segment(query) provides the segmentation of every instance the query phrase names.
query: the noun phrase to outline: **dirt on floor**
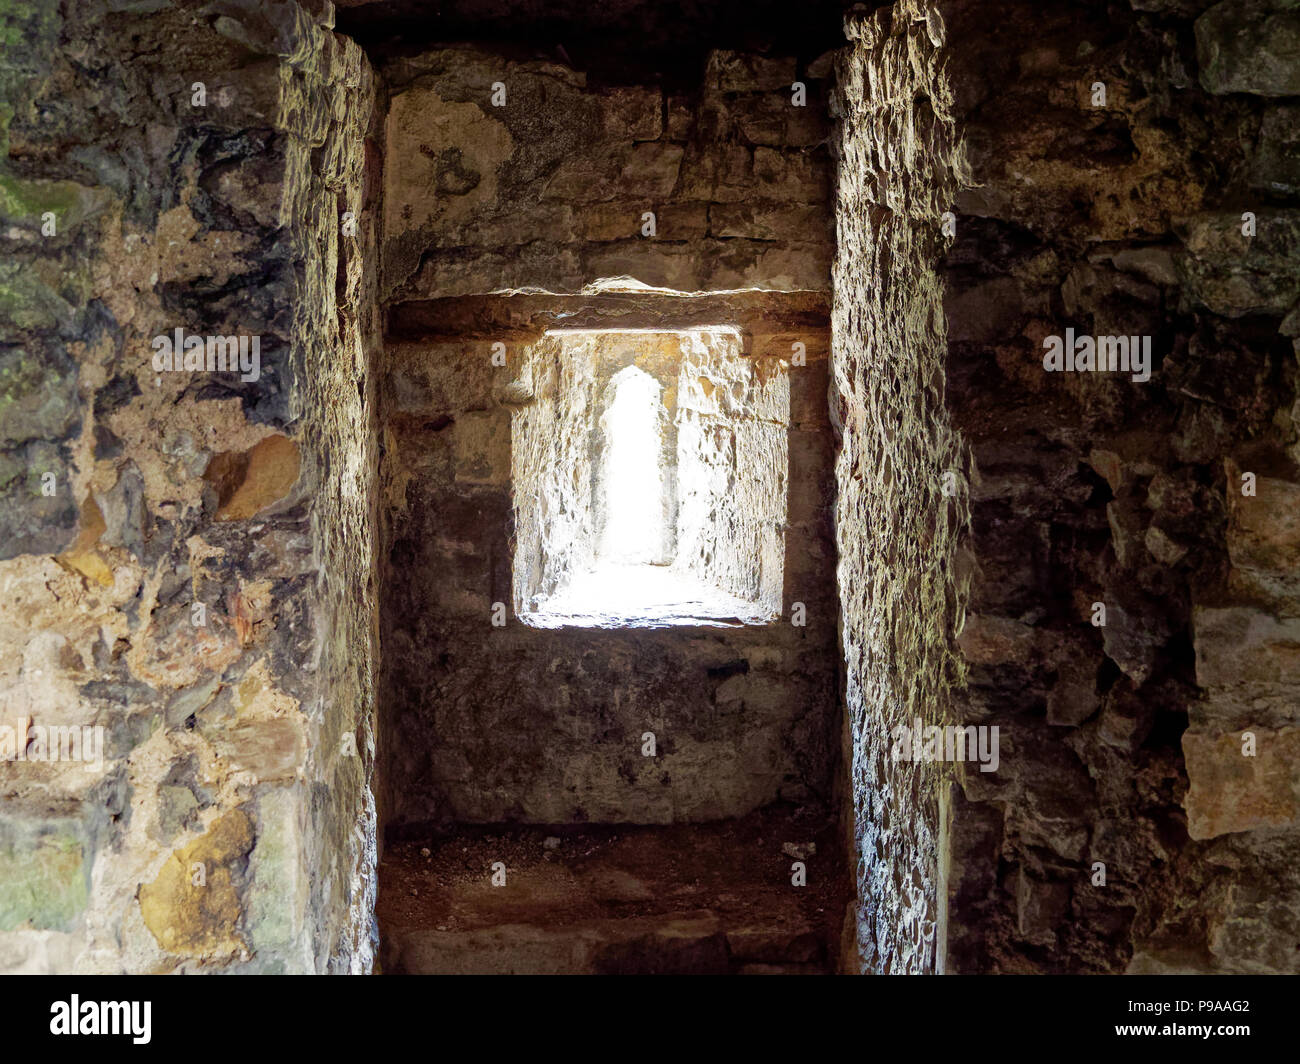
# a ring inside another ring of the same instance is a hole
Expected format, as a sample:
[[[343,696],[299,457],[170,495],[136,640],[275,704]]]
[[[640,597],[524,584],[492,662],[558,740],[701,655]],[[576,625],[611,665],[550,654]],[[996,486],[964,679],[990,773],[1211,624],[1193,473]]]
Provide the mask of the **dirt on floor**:
[[[850,888],[835,828],[823,821],[773,806],[741,819],[700,825],[527,828],[465,828],[453,835],[390,845],[381,864],[377,912],[388,970],[478,970],[475,953],[494,957],[481,970],[673,970],[677,967],[730,971],[759,968],[834,971]],[[523,956],[547,941],[545,964]],[[796,861],[806,869],[806,886],[793,885]],[[511,959],[511,935],[519,937],[519,957]],[[627,943],[636,941],[635,961],[628,961]],[[692,944],[687,957],[680,954],[684,939]]]

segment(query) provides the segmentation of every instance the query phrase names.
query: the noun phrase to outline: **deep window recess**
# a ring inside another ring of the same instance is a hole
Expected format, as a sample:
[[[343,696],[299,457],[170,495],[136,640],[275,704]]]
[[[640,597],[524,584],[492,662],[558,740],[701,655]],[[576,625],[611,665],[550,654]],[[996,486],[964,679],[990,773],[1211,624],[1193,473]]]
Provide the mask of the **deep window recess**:
[[[738,331],[722,327],[681,331],[555,330],[530,349],[521,378],[530,400],[516,408],[512,430],[512,470],[516,524],[514,590],[516,614],[536,627],[627,627],[769,623],[781,615],[787,481],[789,382],[782,366],[761,370],[743,354]]]

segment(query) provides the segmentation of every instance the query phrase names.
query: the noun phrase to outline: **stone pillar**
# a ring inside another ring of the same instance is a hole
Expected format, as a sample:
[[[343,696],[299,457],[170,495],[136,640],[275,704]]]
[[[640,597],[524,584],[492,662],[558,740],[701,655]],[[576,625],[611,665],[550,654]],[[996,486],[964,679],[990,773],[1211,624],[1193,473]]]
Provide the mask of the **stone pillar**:
[[[371,967],[376,816],[370,790],[376,631],[372,528],[375,453],[370,362],[376,347],[373,200],[367,198],[365,147],[375,102],[371,74],[361,49],[332,31],[332,4],[159,2],[128,11],[18,3],[4,17],[21,42],[0,61],[7,151],[0,155],[8,311],[0,316],[0,467],[3,471],[0,664],[0,968],[19,971],[364,971]],[[177,330],[200,341],[191,364],[160,357]],[[247,362],[235,371],[215,358],[241,349]]]
[[[948,421],[943,395],[946,336],[936,261],[942,253],[941,222],[955,192],[961,163],[942,66],[944,27],[935,7],[916,0],[902,0],[893,7],[845,24],[851,44],[837,58],[837,253],[833,276],[831,411],[843,434],[835,471],[839,489],[836,513],[846,700],[851,736],[851,785],[857,850],[858,944],[862,970],[887,973],[934,971],[939,916],[937,858],[939,766],[893,758],[893,731],[898,725],[944,721],[956,672],[952,640],[962,612],[952,564],[957,537],[967,518],[963,496],[944,493],[945,472],[965,476],[962,451]]]

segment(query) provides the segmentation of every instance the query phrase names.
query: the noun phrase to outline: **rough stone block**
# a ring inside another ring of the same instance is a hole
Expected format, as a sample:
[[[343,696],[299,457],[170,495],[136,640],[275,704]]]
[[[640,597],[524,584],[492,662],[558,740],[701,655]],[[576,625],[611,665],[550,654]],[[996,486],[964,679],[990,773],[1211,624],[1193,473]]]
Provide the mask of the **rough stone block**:
[[[462,483],[490,485],[509,485],[511,470],[511,427],[508,413],[503,412],[464,413],[455,421],[455,479]]]
[[[781,151],[768,147],[756,147],[753,151],[752,171],[763,197],[810,203],[824,202],[829,198],[831,189],[831,169],[826,161],[801,151]],[[748,195],[740,198],[748,198],[753,195],[752,189]]]
[[[491,340],[461,343],[390,343],[385,353],[390,363],[389,384],[395,409],[401,412],[450,416],[462,410],[484,409],[492,403],[494,382],[520,359],[521,345],[507,342],[507,368],[493,367],[491,360]]]
[[[1223,0],[1203,14],[1194,24],[1201,84],[1209,93],[1220,94],[1243,92],[1266,96],[1300,96],[1300,9],[1290,0]]]
[[[1292,825],[1300,812],[1300,728],[1278,730],[1248,729],[1254,736],[1255,756],[1246,756],[1242,732],[1211,734],[1189,731],[1183,734],[1182,743],[1190,786],[1183,802],[1188,815],[1188,831],[1192,839],[1207,839],[1228,833]]]
[[[649,205],[670,195],[676,186],[684,152],[682,146],[667,142],[643,142],[635,145],[619,177],[618,187],[624,196],[643,196],[650,201]]]
[[[1300,884],[1297,880],[1296,853],[1290,852],[1284,866],[1270,868],[1269,882],[1240,882],[1233,884],[1228,893],[1226,912],[1213,918],[1209,943],[1211,953],[1225,970],[1242,973],[1293,975],[1300,967]]]
[[[1037,633],[1033,627],[1009,618],[981,615],[968,615],[958,639],[958,644],[969,662],[980,665],[1025,664],[1034,656],[1037,650]]]
[[[1144,559],[1144,541],[1147,517],[1145,510],[1134,498],[1124,497],[1108,503],[1106,507],[1107,520],[1110,527],[1112,547],[1119,564],[1126,568],[1132,568]]]
[[[71,465],[69,454],[51,442],[35,441],[13,451],[0,451],[0,561],[24,554],[56,554],[66,548],[75,538],[80,510],[73,498],[69,476]],[[47,496],[44,489],[47,483],[53,483],[56,493]],[[55,476],[52,482],[42,479],[47,472]]]
[[[240,769],[251,772],[259,781],[264,782],[293,777],[297,774],[303,761],[304,742],[301,723],[290,717],[265,720],[243,721],[214,734],[214,745],[223,756],[228,758]]]
[[[708,234],[709,226],[709,206],[704,203],[678,203],[665,205],[656,212],[657,239],[671,241],[688,241],[700,240]]]
[[[1144,684],[1155,668],[1157,656],[1170,637],[1171,620],[1162,602],[1150,598],[1124,583],[1114,579],[1107,587],[1104,598],[1107,607],[1106,624],[1101,630],[1105,652],[1138,687]]]
[[[1288,574],[1300,569],[1300,485],[1270,477],[1257,477],[1255,497],[1242,496],[1239,471],[1230,462],[1228,466],[1227,499],[1229,518],[1227,541],[1229,555],[1234,565],[1244,568]]]
[[[658,139],[662,132],[663,102],[662,94],[658,89],[638,86],[614,86],[605,91],[602,100],[605,116],[605,134],[612,138],[630,138],[635,141],[650,141]]]
[[[823,142],[829,135],[829,125],[821,108],[816,106],[794,106],[788,91],[747,100],[745,107],[733,109],[735,123],[744,138],[752,144],[774,147],[807,147]]]
[[[586,208],[580,215],[580,231],[582,239],[596,242],[622,240],[639,236],[643,225],[642,214],[648,209],[643,201],[620,200],[615,202],[594,204]]]
[[[1300,211],[1262,208],[1255,212],[1255,236],[1243,235],[1242,211],[1205,212],[1183,220],[1175,227],[1187,250],[1179,259],[1191,293],[1213,311],[1233,318],[1256,313],[1281,315],[1290,310],[1300,292]]]
[[[629,277],[651,286],[689,292],[703,289],[706,285],[705,264],[696,248],[685,245],[638,239],[583,248],[581,275],[594,281],[599,279]]]
[[[306,927],[308,919],[310,884],[305,869],[300,821],[303,815],[301,792],[295,788],[262,789],[258,797],[258,820],[260,827],[256,843],[249,857],[249,879],[245,923],[260,972],[311,972],[315,969]],[[329,839],[335,854],[344,852],[344,834],[353,831],[352,824],[338,823]]]
[[[77,403],[77,368],[72,359],[55,350],[42,352],[19,347],[0,351],[0,447],[8,448],[32,440],[58,441],[75,431],[80,419]]]
[[[1068,884],[1035,880],[1023,866],[1018,871],[1016,882],[1016,910],[1018,931],[1027,938],[1039,944],[1048,944],[1055,941],[1057,929],[1068,911],[1070,900],[1070,888]]]
[[[695,114],[692,102],[689,97],[677,96],[670,96],[667,103],[667,134],[669,139],[676,141],[682,141],[689,138],[693,129],[695,121]]]
[[[1250,180],[1253,187],[1275,193],[1294,195],[1300,191],[1300,105],[1289,103],[1271,106],[1265,111],[1254,156],[1251,163]]]
[[[214,484],[218,493],[218,508],[216,519],[220,521],[244,520],[268,508],[288,495],[298,479],[301,462],[300,452],[296,443],[284,436],[271,435],[246,452],[226,452],[213,457],[204,473],[204,478]]]
[[[410,274],[425,249],[449,229],[462,224],[496,204],[500,169],[513,154],[516,144],[503,120],[477,104],[444,99],[431,88],[412,88],[393,97],[386,122],[387,158],[403,164],[385,166],[384,265],[396,281]]]
[[[756,240],[806,242],[822,236],[829,242],[831,221],[827,211],[817,206],[752,201],[747,203],[714,205],[709,212],[709,231],[712,236],[726,238],[737,237]]]
[[[1241,685],[1300,685],[1300,620],[1291,619],[1279,621],[1260,611],[1245,607],[1215,608],[1198,607],[1193,612],[1193,630],[1195,646],[1197,682],[1203,687],[1211,688]]]
[[[948,322],[949,341],[985,343],[1012,337],[1025,317],[1024,297],[1019,282],[1012,278],[995,278],[961,291],[954,291],[945,298],[945,310]]]
[[[1165,566],[1176,566],[1188,554],[1188,547],[1176,540],[1161,528],[1153,525],[1147,528],[1143,542],[1150,555]]]
[[[46,280],[38,271],[23,263],[0,263],[0,341],[7,343],[22,343],[34,333],[58,333],[66,336],[72,332],[76,313],[73,307],[54,286],[58,283]]]
[[[1048,693],[1046,705],[1048,723],[1053,725],[1076,726],[1088,719],[1099,707],[1100,701],[1097,691],[1097,663],[1093,661],[1069,662],[1059,669],[1057,682]]]
[[[744,92],[788,90],[796,75],[796,60],[792,57],[777,57],[769,58],[757,55],[732,51],[713,51],[707,57],[705,79],[706,85],[724,92]]]
[[[141,885],[138,896],[142,918],[160,947],[172,954],[226,960],[246,949],[238,924],[244,910],[236,886],[236,874],[242,874],[238,868],[253,846],[253,826],[244,811],[235,809],[215,820],[206,834],[189,845],[173,852],[154,881]]]

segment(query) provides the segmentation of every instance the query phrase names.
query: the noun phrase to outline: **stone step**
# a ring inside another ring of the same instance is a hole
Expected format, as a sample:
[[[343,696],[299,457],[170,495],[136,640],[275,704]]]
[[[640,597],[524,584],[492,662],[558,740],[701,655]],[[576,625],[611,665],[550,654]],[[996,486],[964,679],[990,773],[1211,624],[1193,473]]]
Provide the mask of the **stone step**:
[[[724,928],[716,915],[706,911],[583,921],[558,926],[515,923],[468,930],[390,929],[383,941],[382,970],[389,974],[827,974],[825,949],[812,928]]]

